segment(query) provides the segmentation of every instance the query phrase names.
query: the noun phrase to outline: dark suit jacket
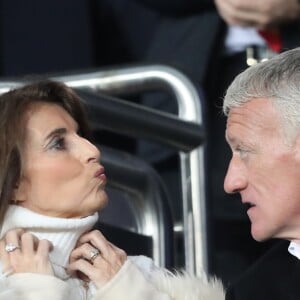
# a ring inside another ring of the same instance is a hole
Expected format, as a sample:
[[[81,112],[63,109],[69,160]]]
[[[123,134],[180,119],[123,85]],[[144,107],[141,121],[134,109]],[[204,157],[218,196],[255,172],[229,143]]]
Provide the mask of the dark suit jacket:
[[[289,241],[281,241],[272,248],[244,273],[240,279],[227,290],[226,300],[296,300],[300,300],[300,261],[289,253],[288,250]]]

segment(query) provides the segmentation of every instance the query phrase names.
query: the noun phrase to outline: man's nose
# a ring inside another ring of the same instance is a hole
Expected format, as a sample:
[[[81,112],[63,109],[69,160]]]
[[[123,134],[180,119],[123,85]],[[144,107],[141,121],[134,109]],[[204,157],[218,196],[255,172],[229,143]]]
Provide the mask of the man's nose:
[[[236,193],[244,189],[247,185],[246,171],[245,168],[239,158],[232,157],[231,161],[230,161],[224,182],[224,188],[225,192],[230,194],[232,193]]]

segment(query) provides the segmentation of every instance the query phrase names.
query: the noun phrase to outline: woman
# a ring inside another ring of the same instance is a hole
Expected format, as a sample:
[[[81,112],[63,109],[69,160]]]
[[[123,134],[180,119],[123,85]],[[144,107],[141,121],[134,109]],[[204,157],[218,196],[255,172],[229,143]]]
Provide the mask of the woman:
[[[182,275],[174,276],[154,266],[153,261],[145,257],[127,257],[125,252],[108,242],[99,231],[91,230],[98,218],[98,212],[107,204],[107,196],[104,189],[106,182],[105,171],[100,162],[100,151],[88,141],[89,131],[86,116],[78,96],[69,88],[62,83],[47,81],[42,81],[8,92],[0,97],[0,215],[1,229],[0,256],[2,276],[0,283],[0,298],[14,299],[96,299],[155,299],[159,300],[180,299],[200,299],[201,295],[206,295],[205,299],[223,299],[223,289],[218,283],[214,286],[202,280]]]

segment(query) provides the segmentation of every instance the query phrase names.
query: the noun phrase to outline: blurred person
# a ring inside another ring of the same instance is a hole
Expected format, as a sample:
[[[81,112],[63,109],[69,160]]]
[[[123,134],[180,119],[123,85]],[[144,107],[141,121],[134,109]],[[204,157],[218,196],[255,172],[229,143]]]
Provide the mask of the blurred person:
[[[230,26],[254,27],[257,29],[267,29],[278,28],[285,23],[292,22],[299,19],[300,13],[299,1],[295,0],[267,0],[263,2],[256,0],[252,1],[240,0],[215,0],[216,5],[219,13],[226,23]]]

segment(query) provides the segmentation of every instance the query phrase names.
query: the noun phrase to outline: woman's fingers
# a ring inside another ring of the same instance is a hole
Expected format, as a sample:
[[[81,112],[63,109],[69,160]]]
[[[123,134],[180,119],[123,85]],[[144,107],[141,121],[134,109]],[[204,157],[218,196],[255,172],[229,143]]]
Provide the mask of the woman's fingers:
[[[21,251],[20,242],[21,244],[21,239],[22,235],[26,232],[22,229],[17,229],[15,230],[9,230],[6,234],[4,238],[5,246],[5,250],[10,253],[12,253],[16,251],[18,252]],[[15,247],[16,247],[14,250],[12,249]]]
[[[22,229],[16,229],[12,230],[9,230],[4,237],[0,242],[0,259],[3,264],[3,267],[4,273],[11,272],[11,270],[15,271],[13,262],[11,261],[14,261],[16,253],[20,253],[21,250],[20,247],[21,236],[26,232]]]
[[[21,240],[19,243],[21,253],[22,252],[25,254],[33,254],[37,248],[39,243],[39,241],[37,237],[28,232],[26,232],[22,234],[20,240]]]
[[[108,241],[99,230],[95,230],[83,235],[82,235],[80,239],[79,238],[79,243],[86,243],[90,244],[100,251],[101,257],[108,261],[124,263],[127,257],[127,255],[125,251],[117,247]]]
[[[89,243],[86,243],[82,244],[73,250],[70,256],[70,261],[71,263],[79,259],[83,258],[89,261],[91,261],[91,259],[95,259],[92,257],[95,256],[97,252],[99,256],[100,255],[100,251],[90,244]]]
[[[51,263],[49,259],[49,254],[53,247],[52,243],[50,241],[43,239],[38,242],[38,244],[35,256],[36,258],[36,264],[35,269],[37,274],[38,273],[52,275],[53,275],[53,271]]]
[[[99,250],[100,251],[102,256],[105,258],[109,257],[110,251],[110,246],[108,241],[107,240],[100,231],[96,230],[94,230],[90,232],[81,236],[79,240],[79,243],[89,243]]]
[[[71,273],[77,272],[81,272],[85,275],[91,280],[92,280],[95,269],[90,263],[90,262],[86,260],[81,258],[69,264],[68,269],[68,273],[73,274]]]
[[[100,251],[102,257],[108,261],[115,257],[115,258],[119,259],[123,262],[126,260],[127,256],[126,252],[123,250],[117,247],[108,241],[101,232],[97,230],[94,230],[90,232],[81,236],[80,240],[79,238],[79,243],[88,243],[90,244]]]
[[[6,268],[10,268],[16,273],[28,272],[35,273],[48,274],[52,275],[53,273],[52,267],[49,258],[49,253],[52,249],[52,245],[49,241],[45,240],[40,240],[35,236],[30,233],[26,232],[22,229],[15,229],[7,232],[0,242],[0,258]]]
[[[37,248],[36,252],[40,257],[47,258],[49,257],[49,253],[53,250],[53,246],[51,242],[45,239],[38,241]]]
[[[0,260],[2,264],[3,273],[5,273],[11,268],[12,268],[10,261],[9,254],[5,249],[5,242],[6,241],[2,240],[0,242]]]
[[[107,241],[100,231],[95,230],[83,235],[79,240],[78,247],[71,252],[70,261],[70,265],[69,272],[79,271],[83,273],[99,287],[101,287],[115,276],[126,260],[127,256],[126,252]]]
[[[122,264],[126,261],[127,257],[127,253],[122,249],[118,248],[118,247],[111,243],[109,243],[111,248],[115,251],[114,252],[121,263]]]
[[[68,271],[71,274],[75,272],[80,272],[87,276],[89,280],[90,280],[95,283],[95,285],[99,288],[103,286],[110,280],[114,277],[119,269],[119,268],[116,270],[113,265],[110,264],[100,256],[98,257],[97,258],[97,266],[96,264],[92,264],[91,262],[81,258],[69,264]]]

